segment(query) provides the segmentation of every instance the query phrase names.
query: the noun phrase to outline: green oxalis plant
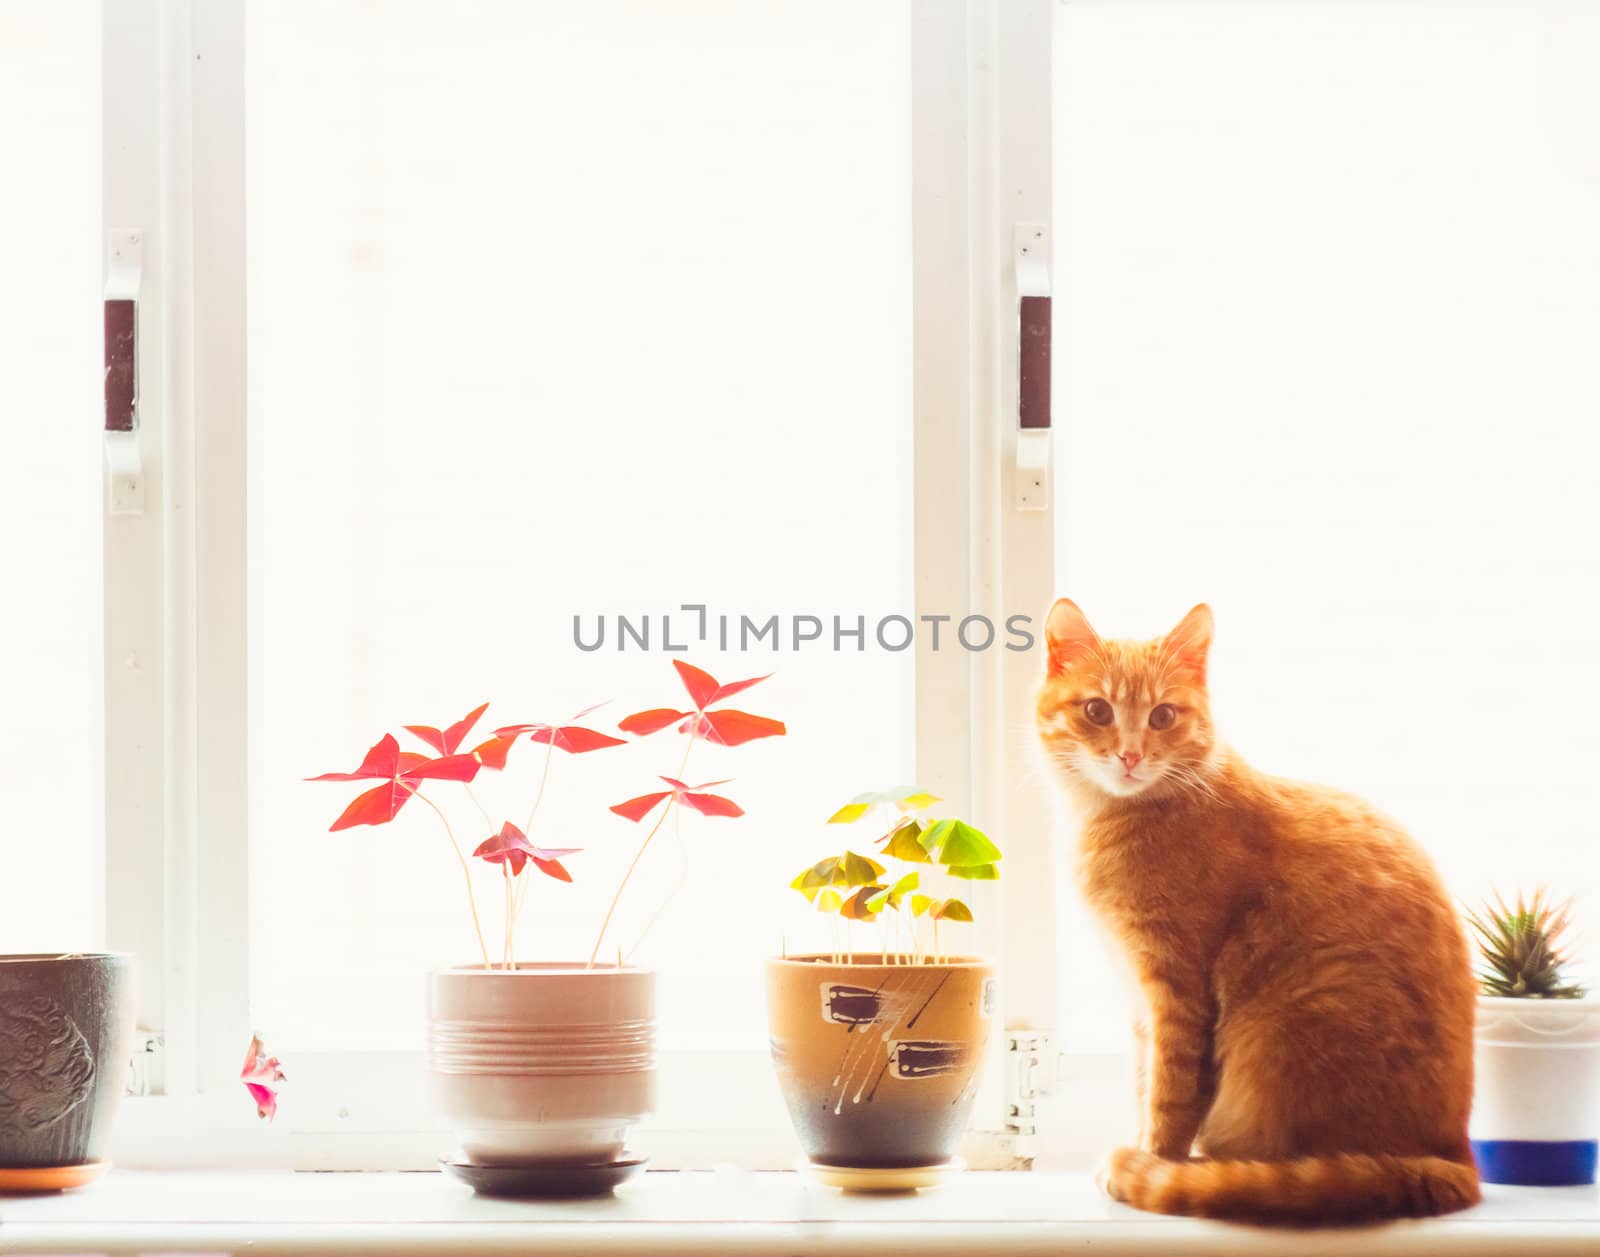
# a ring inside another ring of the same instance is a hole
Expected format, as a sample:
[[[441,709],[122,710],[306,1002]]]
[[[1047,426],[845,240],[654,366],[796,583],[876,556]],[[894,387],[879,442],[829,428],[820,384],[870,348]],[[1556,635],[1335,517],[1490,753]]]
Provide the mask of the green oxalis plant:
[[[831,958],[838,964],[849,951],[852,922],[879,923],[882,963],[938,964],[944,956],[938,931],[941,921],[972,922],[972,911],[962,899],[929,894],[943,878],[977,881],[997,881],[1002,852],[985,833],[962,819],[929,815],[944,800],[920,788],[911,786],[860,794],[829,817],[829,824],[856,824],[870,817],[885,827],[875,841],[879,854],[900,867],[893,876],[879,859],[847,849],[810,865],[789,884],[817,910],[840,921]],[[925,920],[931,924],[931,947],[925,948],[918,923]],[[894,949],[905,939],[908,957],[897,957]]]

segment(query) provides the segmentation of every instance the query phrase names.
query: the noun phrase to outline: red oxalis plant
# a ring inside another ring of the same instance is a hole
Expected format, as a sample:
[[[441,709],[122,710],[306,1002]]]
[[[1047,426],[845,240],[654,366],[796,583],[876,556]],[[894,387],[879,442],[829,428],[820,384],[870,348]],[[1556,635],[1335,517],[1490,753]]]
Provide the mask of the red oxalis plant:
[[[625,888],[666,819],[687,807],[709,817],[739,817],[744,810],[728,798],[704,792],[711,786],[728,784],[726,780],[690,787],[681,781],[691,751],[698,740],[731,747],[761,738],[786,734],[786,726],[780,721],[735,709],[709,710],[722,701],[768,678],[771,674],[723,684],[704,671],[678,660],[672,661],[693,704],[693,709],[653,708],[630,715],[618,723],[622,731],[645,737],[673,725],[687,738],[675,775],[660,777],[671,789],[638,796],[613,806],[610,811],[638,823],[665,800],[666,804],[639,846],[607,910],[588,963],[593,967]],[[655,924],[653,916],[644,933]]]
[[[514,931],[533,872],[561,882],[573,881],[563,861],[580,849],[541,847],[530,838],[544,796],[556,750],[578,755],[625,744],[625,740],[577,723],[597,708],[587,708],[561,724],[538,722],[502,725],[468,752],[461,749],[488,706],[487,702],[446,728],[409,724],[403,728],[433,752],[432,756],[401,750],[395,736],[387,734],[369,750],[355,772],[320,774],[309,781],[378,781],[351,802],[333,823],[329,831],[391,823],[413,797],[437,814],[462,869],[473,924],[485,968],[493,967],[481,924],[468,856],[443,810],[423,789],[435,782],[460,783],[481,814],[487,833],[470,854],[501,872],[505,922],[499,965],[514,969]],[[659,778],[670,788],[644,794],[613,806],[611,811],[635,823],[660,808],[611,900],[588,961],[593,967],[626,886],[667,818],[686,808],[706,816],[730,818],[744,815],[738,803],[708,791],[726,780],[691,786],[681,780],[690,752],[697,741],[730,747],[787,732],[783,722],[718,705],[766,678],[761,676],[723,685],[697,667],[673,661],[693,705],[691,709],[655,708],[635,713],[618,722],[621,731],[643,737],[674,725],[687,741],[675,775]],[[471,788],[482,770],[504,771],[511,748],[523,738],[546,749],[526,821],[520,828],[508,819],[497,825]]]
[[[528,837],[543,799],[555,749],[574,755],[624,744],[625,740],[569,722],[564,724],[530,723],[503,726],[466,754],[459,750],[488,707],[486,702],[444,729],[422,725],[404,725],[405,730],[436,753],[433,757],[401,750],[394,736],[386,734],[367,754],[356,772],[323,774],[309,779],[315,781],[381,780],[382,784],[358,796],[331,825],[330,832],[361,825],[381,825],[392,821],[408,801],[416,797],[439,817],[463,872],[473,924],[484,966],[492,965],[479,914],[467,855],[443,810],[422,789],[433,781],[461,783],[480,812],[489,834],[472,852],[472,856],[498,868],[502,876],[505,924],[499,964],[514,969],[514,933],[532,871],[569,884],[573,879],[561,860],[579,849],[538,847]],[[481,770],[504,771],[511,746],[524,736],[547,747],[541,772],[526,822],[520,829],[508,819],[498,829],[470,786]],[[595,709],[590,708],[572,718],[574,722]]]

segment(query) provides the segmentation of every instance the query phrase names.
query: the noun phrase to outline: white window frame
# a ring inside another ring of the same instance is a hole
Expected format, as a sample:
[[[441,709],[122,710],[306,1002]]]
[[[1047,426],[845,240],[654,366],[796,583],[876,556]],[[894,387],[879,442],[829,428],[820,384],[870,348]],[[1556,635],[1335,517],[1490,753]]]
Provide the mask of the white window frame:
[[[249,1033],[248,786],[253,732],[247,659],[249,436],[246,411],[245,62],[246,0],[104,0],[105,228],[139,231],[144,246],[140,305],[141,455],[147,471],[145,515],[106,517],[107,943],[140,956],[139,1023],[158,1044],[147,1095],[129,1101],[118,1137],[123,1164],[177,1166],[227,1162],[311,1169],[430,1168],[441,1149],[439,1131],[394,1110],[397,1093],[416,1093],[417,1057],[403,1053],[316,1054],[298,1091],[292,1125],[260,1135],[235,1075]],[[1048,480],[1028,511],[1017,508],[1018,308],[1014,246],[1020,226],[1042,225],[1046,269],[1051,208],[1051,0],[899,0],[911,6],[915,601],[918,612],[1037,618],[1051,597],[1053,520]],[[1005,1027],[1047,1031],[1055,1025],[1060,891],[1050,806],[1037,775],[1017,768],[1039,666],[1037,652],[932,650],[930,635],[919,634],[915,678],[917,774],[1003,837],[1008,861],[997,918],[981,926],[981,947],[1001,963]],[[711,1127],[705,1111],[673,1110],[674,1079],[743,1077],[772,1091],[766,1051],[743,1046],[663,1053],[662,1117],[649,1136],[654,1163],[663,1168],[735,1161],[753,1168],[785,1168],[795,1148],[787,1127]],[[994,1051],[967,1155],[975,1165],[1024,1165],[1033,1147],[1007,1125],[1004,1060]]]

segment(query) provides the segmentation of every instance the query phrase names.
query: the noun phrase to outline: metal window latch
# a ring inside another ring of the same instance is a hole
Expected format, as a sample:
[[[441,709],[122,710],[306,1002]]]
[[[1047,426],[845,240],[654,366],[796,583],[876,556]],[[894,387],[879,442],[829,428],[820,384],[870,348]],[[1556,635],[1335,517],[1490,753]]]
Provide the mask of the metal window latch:
[[[126,1094],[133,1096],[147,1096],[162,1093],[164,1086],[164,1041],[158,1032],[140,1028],[136,1032],[134,1050],[130,1063],[130,1071]]]
[[[110,512],[114,515],[141,515],[145,508],[145,476],[140,453],[138,371],[138,310],[142,271],[142,232],[124,229],[108,231],[104,289],[104,450],[109,483]]]
[[[1037,1098],[1053,1090],[1056,1083],[1057,1063],[1052,1034],[1048,1031],[1008,1030],[1006,1034],[1005,1074],[1006,1130],[1011,1135],[1013,1156],[1028,1160],[1035,1155],[1037,1134]]]
[[[1048,227],[1043,223],[1025,222],[1014,225],[1013,258],[1018,304],[1018,399],[1015,496],[1016,510],[1041,511],[1050,508],[1052,314],[1050,240]]]

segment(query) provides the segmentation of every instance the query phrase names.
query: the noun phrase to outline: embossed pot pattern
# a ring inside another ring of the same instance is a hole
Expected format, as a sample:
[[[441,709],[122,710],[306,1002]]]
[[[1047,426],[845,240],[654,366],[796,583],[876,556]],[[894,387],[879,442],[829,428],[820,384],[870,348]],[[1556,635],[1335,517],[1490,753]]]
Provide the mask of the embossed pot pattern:
[[[654,972],[642,969],[572,964],[522,964],[514,971],[465,967],[436,971],[428,977],[428,1083],[433,1102],[454,1133],[462,1159],[478,1165],[605,1163],[624,1154],[630,1129],[654,1110],[656,1077]]]
[[[0,955],[0,1166],[11,1168],[70,1166],[100,1159],[127,1079],[132,1039],[131,963],[126,956],[104,954],[62,955]]]

